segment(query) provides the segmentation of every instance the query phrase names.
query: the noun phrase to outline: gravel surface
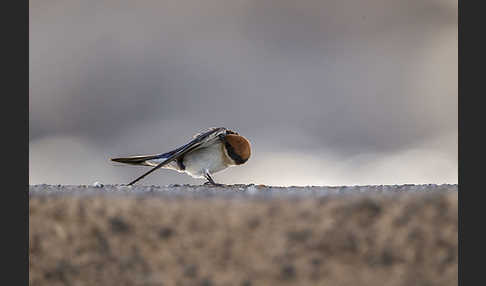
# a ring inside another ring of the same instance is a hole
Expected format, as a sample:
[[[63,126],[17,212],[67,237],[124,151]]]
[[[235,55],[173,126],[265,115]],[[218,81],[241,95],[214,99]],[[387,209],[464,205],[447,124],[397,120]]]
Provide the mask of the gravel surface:
[[[179,185],[163,186],[139,186],[103,185],[99,183],[93,185],[75,186],[32,185],[29,189],[29,285],[274,285],[391,285],[457,285],[458,239],[457,205],[458,185],[413,185],[318,187],[276,187],[257,185],[235,185],[220,187]]]
[[[137,185],[133,186],[117,185],[104,185],[96,182],[92,185],[32,185],[29,189],[30,196],[43,195],[93,195],[97,194],[122,195],[145,195],[185,197],[192,197],[251,198],[273,198],[298,197],[305,198],[320,197],[334,195],[364,194],[365,195],[409,193],[422,193],[453,192],[457,192],[457,185],[453,184],[446,184],[438,185],[434,184],[418,185],[388,185],[366,186],[334,186],[330,187],[318,186],[308,186],[302,187],[298,186],[280,187],[249,184],[251,185],[225,185],[222,187],[217,186],[195,185],[141,186]]]

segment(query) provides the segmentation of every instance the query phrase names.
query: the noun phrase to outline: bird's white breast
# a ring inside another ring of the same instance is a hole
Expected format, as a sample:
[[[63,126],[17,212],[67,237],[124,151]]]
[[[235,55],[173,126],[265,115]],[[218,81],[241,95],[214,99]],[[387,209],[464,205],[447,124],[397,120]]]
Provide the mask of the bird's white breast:
[[[229,166],[226,162],[225,163],[222,143],[216,143],[208,147],[197,149],[189,153],[184,156],[183,163],[185,167],[185,172],[194,177],[199,178],[203,178],[206,170],[211,174],[221,171],[225,169]]]

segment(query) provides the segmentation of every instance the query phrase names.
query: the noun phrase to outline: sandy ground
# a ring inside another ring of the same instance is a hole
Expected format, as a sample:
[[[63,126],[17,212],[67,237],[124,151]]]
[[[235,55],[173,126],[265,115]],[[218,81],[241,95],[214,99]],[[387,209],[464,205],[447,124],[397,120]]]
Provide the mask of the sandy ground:
[[[296,187],[282,188],[253,185],[242,185],[219,187],[176,185],[166,186],[68,186],[36,185],[29,188],[29,247],[30,285],[289,285],[458,285],[457,263],[458,257],[457,185],[356,186],[352,187]]]

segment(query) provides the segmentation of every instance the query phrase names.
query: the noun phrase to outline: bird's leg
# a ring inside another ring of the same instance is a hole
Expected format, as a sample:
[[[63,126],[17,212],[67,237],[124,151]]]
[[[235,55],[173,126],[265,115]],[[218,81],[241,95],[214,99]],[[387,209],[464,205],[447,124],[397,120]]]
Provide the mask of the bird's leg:
[[[204,177],[209,181],[204,184],[206,185],[210,184],[214,186],[223,186],[223,184],[219,184],[214,182],[214,181],[207,170],[206,169]]]

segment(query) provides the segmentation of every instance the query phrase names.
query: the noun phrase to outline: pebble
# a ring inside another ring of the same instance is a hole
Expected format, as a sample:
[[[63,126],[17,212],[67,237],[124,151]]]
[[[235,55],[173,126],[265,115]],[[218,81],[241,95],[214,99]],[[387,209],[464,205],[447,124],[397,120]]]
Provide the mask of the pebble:
[[[102,188],[103,186],[103,184],[97,181],[93,183],[93,186],[97,188]]]

